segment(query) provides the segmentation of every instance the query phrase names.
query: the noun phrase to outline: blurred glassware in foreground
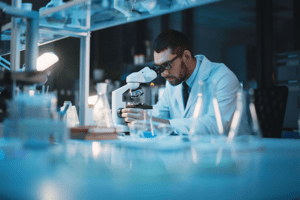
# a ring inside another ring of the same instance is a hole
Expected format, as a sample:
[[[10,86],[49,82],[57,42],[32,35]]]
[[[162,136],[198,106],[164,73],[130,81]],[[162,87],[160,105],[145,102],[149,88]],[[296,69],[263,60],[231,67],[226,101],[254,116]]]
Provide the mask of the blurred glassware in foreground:
[[[21,94],[14,99],[8,102],[8,117],[4,121],[3,133],[4,137],[9,138],[14,137],[22,139],[24,145],[28,147],[44,147],[56,143],[65,143],[69,136],[65,123],[62,121],[58,120],[56,107],[57,103],[57,97],[53,94],[49,94],[39,95],[31,93],[27,94]]]
[[[198,97],[195,108],[193,117],[193,121],[189,132],[187,137],[193,141],[198,141],[206,143],[213,143],[219,139],[224,140],[224,130],[221,113],[219,107],[217,96],[216,85],[216,81],[213,81],[213,84],[208,85],[208,84],[202,81],[199,81],[199,86]],[[205,116],[206,117],[213,117],[215,120],[214,126],[206,127],[210,125],[203,124],[202,120],[204,117],[204,115],[208,113],[213,113],[214,116]],[[210,98],[213,101],[209,101]]]
[[[130,133],[133,137],[146,138],[152,138],[156,137],[156,134],[153,128],[152,111],[153,110],[143,110],[144,116],[144,120],[139,120],[131,122],[130,127]]]
[[[254,102],[254,90],[251,88],[246,90],[241,89],[237,94],[237,104],[235,112],[233,116],[232,122],[228,136],[228,143],[234,143],[237,148],[248,149],[254,148],[258,148],[262,147],[261,139],[262,135],[260,127],[258,120]]]
[[[153,138],[162,139],[167,137],[174,132],[171,126],[168,124],[156,122],[153,122],[152,115],[152,110],[144,110],[144,120],[140,120],[134,121],[130,123],[130,135],[134,138]]]
[[[98,83],[97,86],[98,98],[94,106],[93,111],[93,118],[95,125],[102,127],[114,127],[110,108],[106,93],[107,89],[107,83]]]
[[[197,137],[195,136],[200,135],[200,131],[201,130],[197,129],[197,122],[199,118],[203,112],[204,108],[204,98],[203,94],[205,93],[205,89],[206,89],[205,85],[203,81],[199,81],[199,86],[198,97],[195,108],[193,116],[193,122],[189,132],[189,136],[192,137]]]
[[[79,121],[77,112],[76,107],[72,105],[71,101],[65,101],[63,107],[61,107],[61,112],[63,119],[64,123],[65,121],[68,128],[77,126],[79,125]]]

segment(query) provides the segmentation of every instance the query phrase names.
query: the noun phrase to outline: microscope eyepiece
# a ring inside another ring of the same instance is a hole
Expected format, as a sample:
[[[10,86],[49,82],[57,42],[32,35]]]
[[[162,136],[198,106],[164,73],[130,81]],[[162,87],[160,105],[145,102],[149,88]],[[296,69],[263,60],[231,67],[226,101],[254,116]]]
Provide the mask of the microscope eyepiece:
[[[155,63],[153,63],[153,65],[149,68],[153,70],[158,74],[156,75],[158,75],[162,73],[165,69],[165,68],[155,65]]]

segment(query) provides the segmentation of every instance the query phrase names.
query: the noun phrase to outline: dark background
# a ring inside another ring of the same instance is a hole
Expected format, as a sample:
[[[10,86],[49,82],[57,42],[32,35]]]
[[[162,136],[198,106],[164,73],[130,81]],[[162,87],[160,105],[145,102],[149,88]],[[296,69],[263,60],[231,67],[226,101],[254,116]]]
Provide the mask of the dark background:
[[[276,58],[279,53],[300,51],[300,17],[299,12],[300,0],[226,0],[191,9],[114,27],[92,32],[91,39],[90,71],[91,75],[91,86],[90,93],[94,93],[93,69],[104,69],[105,73],[104,79],[119,80],[124,80],[124,74],[132,72],[133,54],[145,53],[144,40],[152,41],[162,30],[170,28],[184,32],[193,43],[193,47],[196,54],[203,54],[211,61],[224,63],[238,76],[239,80],[245,84],[250,81],[256,81],[259,88],[266,88],[277,84]],[[78,87],[79,71],[79,59],[80,39],[71,37],[45,45],[39,47],[40,54],[51,51],[58,55],[59,59],[56,70],[52,75],[47,83],[51,90],[70,90],[74,93]],[[37,10],[47,4],[49,0],[23,0],[23,4],[27,2],[33,3],[33,10]],[[24,62],[24,52],[20,62]]]

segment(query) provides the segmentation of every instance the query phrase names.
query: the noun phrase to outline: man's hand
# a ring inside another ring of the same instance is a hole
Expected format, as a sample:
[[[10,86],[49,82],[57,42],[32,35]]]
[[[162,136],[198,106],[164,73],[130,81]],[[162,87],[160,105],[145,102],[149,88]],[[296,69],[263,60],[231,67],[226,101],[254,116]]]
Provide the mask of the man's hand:
[[[129,123],[133,121],[140,120],[149,119],[149,117],[150,117],[146,111],[147,110],[136,108],[125,108],[123,109],[122,110],[122,117],[124,117],[126,122],[130,122]],[[170,124],[168,120],[163,119],[154,117],[152,117],[152,118],[154,122],[158,122],[163,123]]]
[[[130,123],[131,122],[137,120],[144,120],[144,117],[150,118],[149,117],[145,111],[145,110],[137,108],[125,108],[123,109],[122,110],[122,117],[125,118],[125,121]]]

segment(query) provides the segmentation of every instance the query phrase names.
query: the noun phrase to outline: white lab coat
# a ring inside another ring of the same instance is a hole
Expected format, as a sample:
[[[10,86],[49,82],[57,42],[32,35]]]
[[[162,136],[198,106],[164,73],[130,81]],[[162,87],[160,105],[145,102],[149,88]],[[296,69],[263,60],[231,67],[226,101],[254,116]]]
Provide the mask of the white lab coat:
[[[203,111],[197,121],[197,129],[203,134],[218,134],[217,124],[216,122],[214,110],[212,102],[214,87],[213,81],[216,81],[216,96],[218,101],[225,134],[228,134],[234,111],[236,107],[236,96],[237,92],[241,87],[237,78],[234,73],[223,64],[210,62],[204,55],[196,55],[195,57],[197,61],[196,68],[195,67],[196,76],[191,89],[188,100],[187,105],[185,110],[183,103],[182,84],[173,87],[167,80],[164,93],[156,105],[153,106],[153,116],[169,120],[171,125],[176,133],[180,134],[185,133],[189,133],[189,131],[193,121],[193,115],[198,97],[199,81],[202,80],[206,86],[206,91],[204,94]]]

